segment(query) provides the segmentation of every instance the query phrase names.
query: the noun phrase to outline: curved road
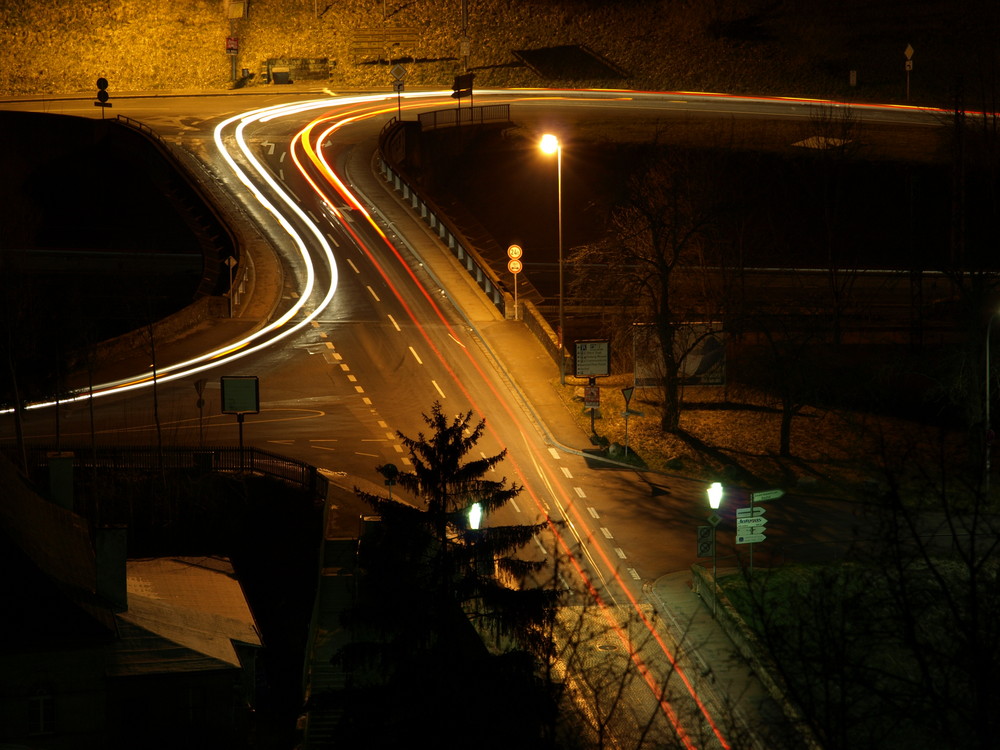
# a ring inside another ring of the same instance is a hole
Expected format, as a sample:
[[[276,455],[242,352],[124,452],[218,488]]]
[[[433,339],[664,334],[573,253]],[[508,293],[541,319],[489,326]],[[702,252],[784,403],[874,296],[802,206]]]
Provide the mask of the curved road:
[[[682,673],[672,671],[673,656],[651,621],[643,585],[668,572],[688,568],[693,558],[693,532],[705,517],[702,485],[672,480],[655,487],[631,472],[591,470],[578,451],[556,451],[492,357],[478,328],[500,319],[486,302],[462,311],[403,242],[393,242],[368,201],[394,200],[390,195],[359,190],[375,133],[398,112],[395,95],[319,97],[260,95],[128,101],[127,113],[198,157],[212,178],[227,189],[276,250],[282,264],[272,280],[281,290],[268,324],[257,328],[247,340],[157,367],[158,418],[168,442],[194,444],[203,433],[207,443],[234,440],[233,417],[198,418],[194,382],[208,379],[206,414],[218,414],[218,375],[253,374],[261,377],[262,412],[246,419],[247,440],[351,477],[344,484],[359,483],[380,491],[375,465],[406,462],[395,430],[412,436],[425,427],[419,416],[436,400],[455,414],[470,409],[488,420],[482,452],[510,451],[500,470],[525,489],[507,522],[565,521],[538,542],[537,554],[561,553],[570,563],[561,570],[564,584],[576,590],[591,641],[612,641],[618,654],[616,668],[629,673],[630,712],[610,720],[624,748],[647,728],[651,747],[675,735],[685,747],[732,747],[727,720],[701,698]],[[812,102],[624,92],[477,92],[476,103],[510,102],[514,119],[539,127],[600,114],[603,118],[682,115],[692,111],[719,116],[809,117]],[[97,432],[142,442],[155,440],[148,372],[99,387],[93,413]],[[941,112],[853,105],[866,121],[937,125]],[[59,406],[63,438],[89,440],[91,407],[82,399]],[[403,98],[404,118],[455,104],[444,92],[420,92]],[[51,432],[53,419],[40,408],[30,424],[35,435]],[[93,116],[89,102],[47,105]],[[577,683],[580,694],[597,689]]]

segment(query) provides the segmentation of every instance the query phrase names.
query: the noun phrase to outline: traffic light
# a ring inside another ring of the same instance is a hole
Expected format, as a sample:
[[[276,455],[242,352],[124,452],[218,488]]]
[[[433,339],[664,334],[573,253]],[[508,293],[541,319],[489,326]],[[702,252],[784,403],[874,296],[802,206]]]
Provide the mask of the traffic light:
[[[96,83],[98,91],[97,92],[97,102],[96,100],[93,105],[105,108],[113,106],[108,102],[109,96],[107,89],[109,84],[105,77],[98,78]]]

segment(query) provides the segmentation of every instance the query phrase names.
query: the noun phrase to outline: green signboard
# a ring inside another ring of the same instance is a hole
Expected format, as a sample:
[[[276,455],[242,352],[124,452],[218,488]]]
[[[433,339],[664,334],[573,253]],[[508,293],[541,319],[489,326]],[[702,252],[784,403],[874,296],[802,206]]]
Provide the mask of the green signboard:
[[[260,409],[259,403],[259,380],[257,376],[224,376],[220,378],[222,397],[222,413],[233,414],[259,413]]]

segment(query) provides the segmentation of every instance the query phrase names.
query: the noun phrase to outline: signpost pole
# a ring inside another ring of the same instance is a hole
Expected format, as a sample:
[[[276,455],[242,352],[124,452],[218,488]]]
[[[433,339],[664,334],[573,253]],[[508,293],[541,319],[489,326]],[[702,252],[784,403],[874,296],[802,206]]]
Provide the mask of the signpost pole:
[[[754,545],[751,541],[749,552],[749,577],[752,581],[753,573],[753,557]],[[751,493],[750,498],[750,517],[753,518],[754,498],[753,492]]]

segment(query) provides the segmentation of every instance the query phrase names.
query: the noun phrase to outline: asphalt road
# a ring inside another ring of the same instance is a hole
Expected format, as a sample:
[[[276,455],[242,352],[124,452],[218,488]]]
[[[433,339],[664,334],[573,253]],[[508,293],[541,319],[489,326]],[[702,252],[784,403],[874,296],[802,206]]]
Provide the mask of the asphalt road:
[[[488,432],[479,447],[486,455],[509,450],[500,472],[526,488],[514,511],[498,522],[537,522],[548,517],[569,522],[565,530],[540,540],[535,555],[561,547],[572,555],[580,576],[594,588],[612,620],[642,617],[643,586],[665,574],[686,569],[696,560],[694,530],[708,514],[701,482],[613,469],[596,469],[577,451],[559,452],[546,440],[490,358],[483,355],[476,326],[492,324],[487,311],[458,310],[416,259],[380,236],[393,229],[368,222],[350,202],[351,189],[338,192],[321,169],[307,164],[305,147],[295,134],[316,119],[317,144],[332,173],[361,179],[376,133],[396,112],[396,101],[348,101],[310,92],[121,99],[114,110],[145,123],[167,141],[195,156],[275,249],[280,262],[279,299],[269,318],[282,323],[250,345],[176,372],[157,383],[155,408],[165,441],[179,443],[235,441],[235,418],[219,414],[218,375],[257,375],[261,381],[261,413],[246,418],[246,441],[308,462],[370,489],[382,490],[375,466],[388,462],[406,465],[396,430],[411,436],[425,428],[420,416],[437,399],[455,414],[469,409],[487,418]],[[519,124],[540,129],[554,122],[570,125],[593,117],[684,116],[692,111],[719,116],[809,117],[808,103],[610,93],[544,95],[478,92],[477,103],[510,102]],[[89,440],[92,420],[100,438],[154,443],[157,429],[150,387],[138,388],[94,400],[93,414],[85,401],[60,406],[58,431],[66,442]],[[858,522],[846,508],[821,500],[769,504],[769,532],[784,550],[800,549],[804,558],[837,547]],[[669,697],[681,706],[676,715],[659,700],[655,686],[668,680],[665,674],[653,678],[644,710],[656,712],[665,732],[674,720],[700,726],[699,709],[681,689]],[[270,119],[224,125],[216,138],[214,128],[236,114],[319,97],[319,107],[272,112]],[[90,101],[61,101],[19,105],[56,113],[95,117]],[[32,437],[54,437],[55,409],[34,411],[28,426]],[[872,110],[865,118],[933,124],[933,115],[921,112]],[[407,115],[452,106],[441,96],[406,101]],[[655,656],[640,656],[638,647],[630,659],[635,670],[662,668]],[[205,418],[199,417],[195,382],[207,379]],[[721,534],[720,562],[731,560],[736,548]],[[721,531],[732,530],[733,510],[724,510]],[[235,161],[228,164],[215,144],[224,143]],[[726,746],[719,735],[697,746]],[[569,586],[584,589],[579,580],[564,571]],[[251,175],[242,183],[233,167]],[[734,508],[738,489],[724,508]],[[759,565],[767,552],[758,548]]]

